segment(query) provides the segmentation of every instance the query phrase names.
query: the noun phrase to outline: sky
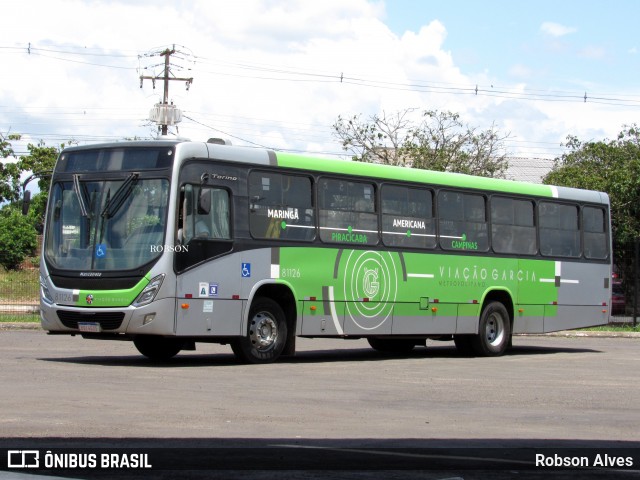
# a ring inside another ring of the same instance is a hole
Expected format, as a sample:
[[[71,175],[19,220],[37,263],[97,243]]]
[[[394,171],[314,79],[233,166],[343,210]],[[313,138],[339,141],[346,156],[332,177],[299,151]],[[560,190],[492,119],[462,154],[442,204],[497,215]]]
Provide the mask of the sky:
[[[614,139],[624,126],[637,123],[640,112],[640,36],[637,32],[640,4],[635,0],[476,1],[388,0],[191,0],[23,0],[19,2],[0,0],[1,21],[0,38],[0,134],[21,133],[24,140],[13,145],[18,155],[27,153],[26,143],[56,145],[72,141],[82,144],[157,136],[157,126],[149,121],[149,112],[163,97],[163,84],[139,77],[162,76],[165,58],[161,53],[171,48],[171,74],[177,78],[194,78],[188,89],[184,80],[169,81],[169,98],[182,113],[182,121],[168,134],[199,141],[218,136],[242,145],[349,158],[331,129],[338,117],[382,115],[411,109],[415,116],[428,109],[458,113],[464,123],[481,131],[492,127],[509,136],[505,143],[506,153],[543,174],[553,160],[565,151],[562,145],[570,134],[584,141]]]

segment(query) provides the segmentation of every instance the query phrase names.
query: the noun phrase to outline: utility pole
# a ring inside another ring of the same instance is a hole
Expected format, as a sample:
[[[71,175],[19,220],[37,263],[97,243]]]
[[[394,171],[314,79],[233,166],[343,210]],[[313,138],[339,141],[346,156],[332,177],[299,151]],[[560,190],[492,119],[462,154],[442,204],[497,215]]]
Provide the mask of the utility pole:
[[[169,125],[174,125],[181,121],[182,115],[181,111],[174,106],[173,103],[169,104],[169,82],[174,80],[186,82],[187,91],[193,82],[193,77],[187,78],[176,77],[172,75],[171,69],[170,56],[176,54],[175,44],[171,49],[168,48],[163,51],[151,55],[157,55],[164,56],[164,66],[162,75],[144,76],[140,75],[140,88],[142,88],[144,79],[151,80],[154,90],[156,80],[162,80],[164,85],[163,102],[155,105],[150,112],[150,120],[161,126],[162,135],[167,135]]]

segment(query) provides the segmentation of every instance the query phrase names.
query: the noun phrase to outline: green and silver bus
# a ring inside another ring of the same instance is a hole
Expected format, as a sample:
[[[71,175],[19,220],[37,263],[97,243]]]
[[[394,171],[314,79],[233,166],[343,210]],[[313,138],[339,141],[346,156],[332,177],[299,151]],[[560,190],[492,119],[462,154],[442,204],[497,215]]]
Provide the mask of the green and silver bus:
[[[133,341],[139,352],[152,359],[167,359],[202,342],[229,344],[241,361],[256,363],[271,362],[283,355],[294,355],[296,337],[366,338],[374,350],[405,353],[429,339],[454,341],[459,351],[482,356],[498,356],[510,346],[513,334],[542,333],[608,323],[611,294],[611,240],[608,195],[599,192],[291,154],[227,145],[220,141],[198,142],[160,140],[71,147],[61,152],[52,177],[40,270],[42,327],[51,334],[81,335],[86,338]]]

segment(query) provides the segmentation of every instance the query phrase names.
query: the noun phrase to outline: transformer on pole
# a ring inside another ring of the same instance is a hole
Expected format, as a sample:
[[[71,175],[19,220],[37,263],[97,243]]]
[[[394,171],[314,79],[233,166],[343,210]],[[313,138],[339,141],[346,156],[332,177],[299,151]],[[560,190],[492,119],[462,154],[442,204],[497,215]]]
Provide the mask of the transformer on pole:
[[[161,127],[161,131],[162,135],[167,135],[169,126],[177,125],[182,119],[182,113],[173,103],[169,103],[169,81],[181,81],[186,82],[187,91],[193,82],[193,77],[189,78],[176,77],[172,75],[170,57],[176,53],[175,45],[170,49],[168,48],[161,52],[155,53],[164,56],[164,66],[162,74],[158,75],[148,76],[140,75],[140,89],[144,80],[151,80],[155,90],[156,80],[162,80],[164,85],[163,99],[162,103],[158,103],[150,110],[149,119]]]

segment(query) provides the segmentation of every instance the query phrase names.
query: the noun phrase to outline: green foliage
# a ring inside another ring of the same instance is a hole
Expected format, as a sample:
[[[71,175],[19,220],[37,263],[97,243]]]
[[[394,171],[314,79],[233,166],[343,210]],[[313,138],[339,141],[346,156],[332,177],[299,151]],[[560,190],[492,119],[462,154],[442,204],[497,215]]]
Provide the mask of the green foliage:
[[[16,201],[19,197],[19,185],[20,169],[15,162],[0,162],[0,203],[7,201]],[[0,133],[0,158],[4,159],[15,156],[11,141],[20,140],[21,136],[13,134],[4,135]]]
[[[26,257],[33,254],[37,246],[37,237],[35,229],[27,217],[23,216],[20,212],[12,208],[5,208],[0,211],[0,265],[9,270],[17,269]]]
[[[30,206],[27,217],[35,229],[38,234],[42,234],[44,226],[44,217],[46,209],[48,197],[48,191],[41,191],[32,197]]]
[[[41,233],[42,230],[50,185],[50,177],[60,152],[66,145],[62,144],[58,147],[47,147],[42,140],[36,145],[28,144],[27,149],[30,155],[22,156],[18,162],[18,166],[22,172],[31,172],[35,174],[39,174],[38,179],[39,194],[33,197],[29,212],[29,215],[35,228]],[[70,142],[67,145],[74,143]]]
[[[35,324],[40,322],[40,316],[36,314],[0,314],[0,323],[33,323]]]
[[[608,324],[603,326],[580,329],[580,331],[588,331],[605,332],[628,333],[640,333],[640,325],[626,324]]]
[[[29,143],[26,148],[30,154],[22,156],[15,162],[0,163],[0,203],[7,201],[11,203],[17,203],[22,196],[20,177],[25,173],[38,174],[38,186],[41,192],[33,197],[29,213],[29,217],[37,231],[41,232],[45,214],[50,182],[50,175],[61,150],[67,145],[72,145],[73,141],[54,147],[47,146],[41,141],[36,145]],[[11,142],[20,140],[21,136],[16,134],[6,135],[0,134],[0,158],[14,157],[14,152]]]
[[[458,114],[450,112],[423,111],[418,121],[410,119],[414,109],[408,109],[391,115],[374,115],[363,121],[358,115],[347,119],[340,117],[333,126],[333,133],[342,143],[343,150],[352,152],[352,160],[404,166],[423,169],[454,172],[490,177],[503,178],[508,167],[507,154],[503,142],[509,137],[499,133],[493,125],[489,130],[481,131],[463,124]]]
[[[640,237],[640,130],[635,125],[624,127],[615,140],[582,142],[574,136],[570,136],[566,145],[569,151],[556,160],[553,170],[543,179],[544,183],[563,186],[596,190],[606,192],[610,198],[614,263],[623,279],[634,279],[636,275],[633,256],[626,253],[635,240]],[[624,281],[627,298],[632,297],[630,289],[634,281]]]
[[[43,174],[38,181],[38,186],[41,192],[49,192],[50,178],[47,174],[53,171],[57,158],[60,152],[67,144],[61,144],[60,147],[54,147],[46,146],[42,140],[37,145],[27,144],[28,155],[20,157],[18,166],[22,172],[42,173]],[[67,143],[71,144],[72,142]]]
[[[626,244],[640,237],[640,130],[635,125],[625,127],[615,140],[594,142],[582,142],[575,137],[570,136],[566,145],[569,151],[556,160],[553,170],[543,179],[544,183],[563,186],[596,190],[606,192],[610,197],[611,206],[613,239],[615,244]]]

